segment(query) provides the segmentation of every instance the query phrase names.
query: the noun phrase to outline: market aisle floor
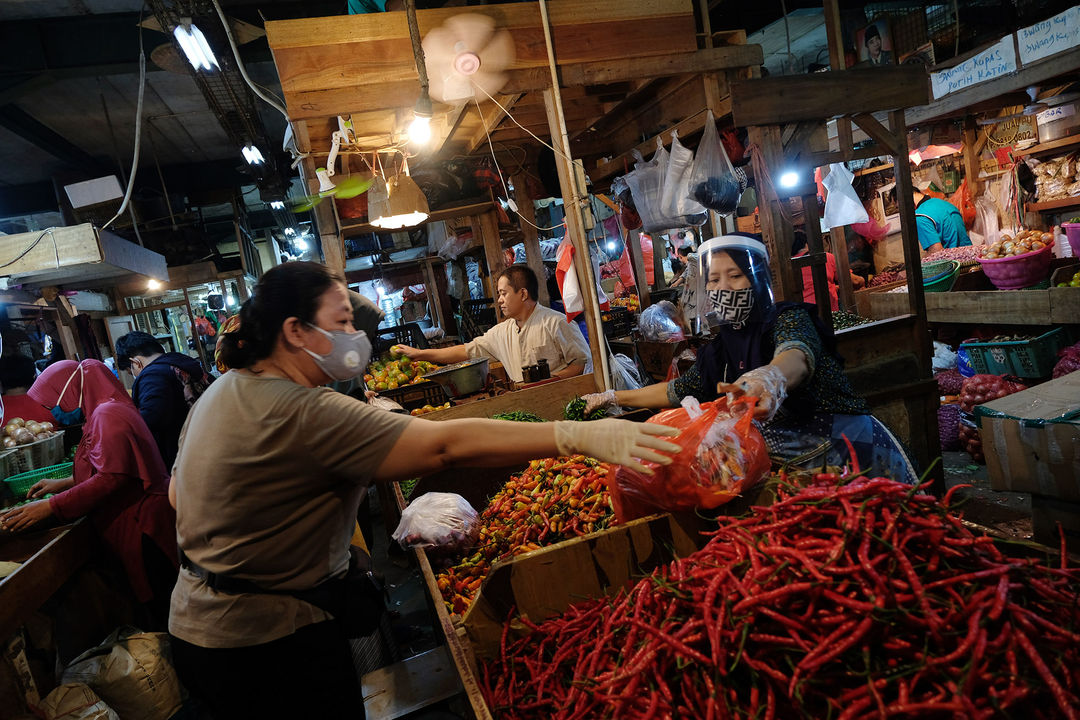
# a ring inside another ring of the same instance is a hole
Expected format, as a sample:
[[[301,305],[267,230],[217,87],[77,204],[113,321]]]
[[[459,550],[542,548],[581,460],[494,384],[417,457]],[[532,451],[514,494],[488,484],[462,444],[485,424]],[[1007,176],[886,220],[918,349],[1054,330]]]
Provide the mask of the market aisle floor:
[[[975,487],[959,490],[958,494],[966,501],[962,509],[965,519],[997,530],[1014,539],[1030,539],[1032,535],[1031,498],[1028,494],[995,491],[990,488],[990,482],[986,465],[974,464],[966,452],[943,452],[946,489],[959,484],[970,484]]]

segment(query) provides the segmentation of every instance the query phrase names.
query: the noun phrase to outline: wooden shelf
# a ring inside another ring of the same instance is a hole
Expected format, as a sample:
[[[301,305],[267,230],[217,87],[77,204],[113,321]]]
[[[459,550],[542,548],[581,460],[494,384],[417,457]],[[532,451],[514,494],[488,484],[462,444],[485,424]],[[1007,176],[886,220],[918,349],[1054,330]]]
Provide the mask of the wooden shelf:
[[[886,164],[863,168],[853,173],[855,177],[872,174],[876,172],[893,169],[895,167],[893,163]]]
[[[1080,321],[1080,292],[1068,292],[1075,289],[1052,288],[1048,290],[983,291],[931,293],[925,295],[928,321],[932,323],[966,323],[1034,325],[1073,324]],[[908,296],[904,293],[874,293],[869,297],[872,318],[881,319],[908,312]]]
[[[1026,208],[1028,212],[1045,212],[1064,208],[1080,206],[1080,196],[1076,196],[1043,202],[1031,202],[1026,204]]]
[[[1038,155],[1073,146],[1080,144],[1080,135],[1075,135],[1055,140],[1037,144],[1025,150],[1016,151],[1016,155]]]

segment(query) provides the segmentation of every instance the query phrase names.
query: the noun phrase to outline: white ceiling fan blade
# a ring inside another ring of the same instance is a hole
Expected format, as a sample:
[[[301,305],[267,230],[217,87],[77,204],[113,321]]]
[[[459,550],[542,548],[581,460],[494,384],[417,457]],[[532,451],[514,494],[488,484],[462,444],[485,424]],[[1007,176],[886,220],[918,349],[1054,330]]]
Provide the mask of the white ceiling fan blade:
[[[450,73],[445,79],[442,91],[441,101],[447,103],[453,104],[457,101],[472,99],[474,95],[472,82],[472,78],[455,73]]]
[[[446,19],[443,26],[455,36],[454,51],[465,49],[474,52],[478,52],[486,46],[495,32],[495,20],[489,16],[476,13],[465,13]],[[456,43],[461,43],[464,47],[458,48]]]
[[[442,66],[448,65],[455,54],[454,47],[456,40],[454,34],[443,26],[431,30],[423,39],[422,44],[426,63],[430,73]]]
[[[514,61],[516,53],[513,37],[507,30],[503,29],[498,31],[487,45],[478,52],[481,62],[481,67],[486,70],[499,71],[509,67]]]

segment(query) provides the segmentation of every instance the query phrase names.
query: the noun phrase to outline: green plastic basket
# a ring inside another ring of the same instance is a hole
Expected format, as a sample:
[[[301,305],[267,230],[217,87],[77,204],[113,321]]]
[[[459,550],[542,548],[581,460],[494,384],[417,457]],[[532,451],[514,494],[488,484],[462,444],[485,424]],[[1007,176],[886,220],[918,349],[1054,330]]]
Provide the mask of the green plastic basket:
[[[1051,283],[1050,278],[1046,278],[1046,279],[1040,282],[1021,289],[1028,290],[1039,290],[1048,289]]]
[[[971,366],[980,374],[1009,374],[1024,378],[1045,378],[1050,376],[1057,361],[1057,352],[1068,344],[1068,338],[1063,327],[1059,327],[1030,340],[980,343],[964,343],[960,346],[966,349]]]
[[[959,271],[960,265],[958,261],[946,261],[946,265],[936,277],[925,275],[925,265],[924,268],[924,292],[946,292],[951,290]],[[928,276],[930,282],[925,281]]]
[[[14,495],[21,498],[25,496],[32,486],[42,479],[58,479],[68,477],[72,474],[73,463],[67,462],[14,475],[5,479],[8,487]]]
[[[921,265],[923,278],[930,278],[952,269],[954,260],[946,259],[928,262],[923,262]]]

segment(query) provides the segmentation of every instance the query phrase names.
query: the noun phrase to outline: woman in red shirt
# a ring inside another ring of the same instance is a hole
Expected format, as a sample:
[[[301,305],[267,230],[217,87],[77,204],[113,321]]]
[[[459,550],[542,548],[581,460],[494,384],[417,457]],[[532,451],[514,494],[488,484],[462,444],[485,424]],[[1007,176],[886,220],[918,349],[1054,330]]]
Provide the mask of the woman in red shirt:
[[[0,516],[0,527],[13,531],[25,530],[53,516],[65,522],[89,515],[107,546],[121,561],[137,601],[146,604],[156,622],[165,621],[178,566],[176,546],[175,512],[168,502],[168,474],[149,430],[123,386],[103,363],[95,360],[73,361],[65,359],[47,367],[26,394],[41,405],[51,409],[57,420],[71,424],[85,418],[84,432],[75,454],[72,478],[41,481],[30,489],[29,498],[55,493],[51,498],[17,507]]]

